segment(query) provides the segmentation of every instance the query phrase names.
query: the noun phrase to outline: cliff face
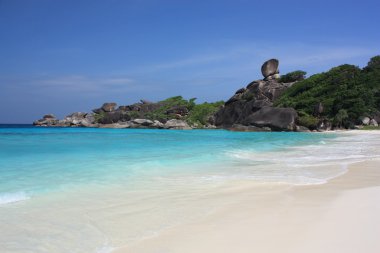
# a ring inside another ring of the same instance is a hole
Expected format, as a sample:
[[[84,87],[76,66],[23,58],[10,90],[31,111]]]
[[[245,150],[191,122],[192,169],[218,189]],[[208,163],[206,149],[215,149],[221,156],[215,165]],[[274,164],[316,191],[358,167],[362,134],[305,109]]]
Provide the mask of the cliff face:
[[[264,80],[253,81],[244,88],[239,89],[225,104],[215,115],[215,124],[217,127],[246,130],[259,130],[289,131],[293,131],[297,130],[296,121],[298,116],[296,111],[292,108],[283,108],[273,107],[273,103],[283,94],[286,89],[292,86],[295,82],[287,83],[282,83],[278,81],[279,76],[278,65],[278,60],[273,59],[264,63],[262,67],[262,72]]]

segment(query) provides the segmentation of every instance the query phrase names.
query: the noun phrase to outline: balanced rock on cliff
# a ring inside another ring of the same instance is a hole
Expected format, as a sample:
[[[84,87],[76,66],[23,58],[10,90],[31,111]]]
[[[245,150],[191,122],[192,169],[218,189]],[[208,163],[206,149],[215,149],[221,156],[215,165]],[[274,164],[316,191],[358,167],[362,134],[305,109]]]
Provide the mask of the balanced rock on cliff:
[[[236,91],[235,93],[215,115],[215,125],[224,128],[230,128],[237,125],[245,126],[249,126],[253,129],[260,129],[282,131],[292,131],[296,129],[296,124],[297,114],[295,110],[291,108],[281,108],[273,107],[273,103],[282,95],[284,91],[295,83],[282,83],[278,81],[278,73],[279,61],[275,59],[271,59],[263,64],[261,70],[265,79],[254,81],[248,84],[246,88],[242,88]]]
[[[279,78],[279,61],[276,59],[270,59],[263,64],[261,68],[262,75],[264,76],[264,80],[267,80]]]

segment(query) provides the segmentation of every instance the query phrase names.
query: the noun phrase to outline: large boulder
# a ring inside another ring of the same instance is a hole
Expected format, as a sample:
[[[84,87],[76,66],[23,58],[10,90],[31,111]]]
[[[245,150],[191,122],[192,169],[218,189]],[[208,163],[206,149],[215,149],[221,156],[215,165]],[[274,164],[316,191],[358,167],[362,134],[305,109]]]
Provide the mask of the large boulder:
[[[60,125],[69,126],[83,126],[82,123],[82,121],[88,121],[84,119],[86,118],[87,113],[80,112],[76,112],[66,116],[63,120],[59,122]],[[85,122],[85,125],[89,125],[90,124],[89,122]]]
[[[33,125],[40,126],[54,126],[58,124],[59,120],[52,114],[45,114],[42,119],[37,120],[33,122]]]
[[[247,117],[244,121],[244,125],[252,125],[258,127],[268,127],[273,130],[278,131],[292,131],[296,130],[296,120],[298,116],[296,111],[292,108],[281,108],[265,106],[256,112]]]
[[[125,122],[130,120],[131,118],[128,113],[127,113],[120,111],[114,111],[112,112],[108,112],[103,114],[101,118],[98,119],[98,123],[103,124],[111,124],[119,122]]]
[[[154,122],[148,119],[135,119],[131,121],[133,122],[133,123],[138,125],[145,126],[149,126],[153,124]]]
[[[55,126],[60,127],[67,127],[72,126],[72,124],[64,119],[62,120],[58,120],[58,121],[55,125]]]
[[[184,130],[189,129],[193,129],[187,124],[188,123],[182,120],[172,119],[170,120],[169,120],[164,124],[164,128],[171,129],[180,129]]]
[[[257,80],[259,81],[254,81],[248,84],[246,88],[239,89],[225,104],[215,115],[215,125],[230,128],[234,124],[244,124],[244,121],[248,116],[266,106],[272,106],[274,101],[276,101],[286,89],[290,87],[294,83],[280,83],[276,80],[267,80],[269,81]]]
[[[378,127],[379,126],[377,121],[375,119],[371,119],[369,125],[372,126]]]
[[[164,128],[164,124],[161,122],[157,120],[154,120],[153,124],[151,125],[153,128],[157,128],[161,129]]]
[[[267,78],[271,76],[275,75],[279,73],[279,61],[276,59],[270,59],[263,64],[261,68],[262,76],[263,74],[264,78]]]
[[[294,83],[281,83],[276,80],[268,80],[266,81],[260,80],[256,81],[254,81],[247,85],[247,87],[246,91],[242,94],[242,98],[247,98],[252,97],[255,99],[267,99],[272,102],[276,100],[284,93],[287,88],[291,87]]]
[[[81,120],[80,125],[80,126],[87,127],[93,127],[97,126],[94,124],[97,122],[95,122],[96,120],[93,114],[91,113],[89,113]]]
[[[228,104],[227,103],[215,114],[214,121],[216,126],[229,127],[236,123],[238,123],[240,118],[244,115],[243,111],[245,106],[245,103],[241,101],[237,100],[233,102]]]
[[[86,117],[87,113],[81,112],[77,112],[73,113],[67,116],[68,117],[74,118],[77,119],[82,119]]]
[[[56,119],[55,115],[51,114],[47,114],[43,116],[43,119]]]
[[[89,122],[93,124],[94,122],[95,124],[95,118],[94,114],[90,113],[88,113],[87,115],[86,113],[85,119]]]
[[[104,112],[110,112],[114,111],[116,106],[117,106],[117,104],[113,102],[109,102],[111,103],[104,103],[101,108]]]
[[[363,125],[369,125],[370,123],[370,118],[368,117],[361,117],[360,119]]]

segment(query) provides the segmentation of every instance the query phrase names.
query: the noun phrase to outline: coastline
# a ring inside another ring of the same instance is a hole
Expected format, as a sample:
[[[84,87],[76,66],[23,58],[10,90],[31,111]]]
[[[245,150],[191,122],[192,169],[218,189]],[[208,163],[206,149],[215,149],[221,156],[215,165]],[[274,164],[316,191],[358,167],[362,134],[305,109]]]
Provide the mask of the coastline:
[[[227,131],[219,131],[91,130],[75,129],[58,131],[29,129],[15,131],[16,135],[4,134],[11,140],[6,147],[17,147],[33,144],[33,152],[27,147],[24,154],[33,154],[35,161],[27,159],[28,168],[32,168],[29,179],[31,187],[38,186],[47,192],[31,191],[23,185],[20,191],[4,191],[15,194],[5,196],[5,203],[0,209],[0,223],[10,227],[1,233],[0,245],[10,252],[24,252],[20,249],[26,245],[30,248],[49,248],[49,252],[59,253],[74,249],[93,253],[128,252],[145,253],[158,252],[278,252],[347,252],[361,252],[357,245],[370,245],[370,249],[363,251],[372,253],[379,249],[377,242],[371,236],[378,233],[378,206],[380,174],[379,131],[343,131],[319,133],[234,133]],[[65,179],[58,185],[45,184],[48,180],[40,180],[41,175],[50,180]],[[8,166],[16,169],[21,161],[12,158]],[[12,149],[7,148],[8,153],[3,152],[4,157],[15,155]],[[98,148],[99,144],[108,150],[105,154]],[[60,231],[60,237],[50,237],[56,231]],[[60,147],[61,153],[53,151],[56,147]],[[178,150],[173,159],[173,147]],[[38,172],[37,182],[32,177]],[[41,146],[35,146],[37,137]],[[139,146],[145,149],[135,149]]]
[[[229,198],[231,194],[236,197],[234,202],[211,214],[196,221],[171,228],[155,236],[111,252],[119,253],[140,252],[148,253],[153,252],[251,252],[296,252],[359,252],[374,253],[380,251],[380,243],[376,237],[380,232],[380,205],[378,201],[380,197],[380,159],[351,164],[347,173],[331,180],[325,184],[304,186],[274,185],[259,186],[240,182],[226,190],[216,194],[215,198]]]
[[[165,124],[159,125],[145,125],[136,123],[124,122],[105,124],[76,125],[47,125],[25,124],[0,124],[4,126],[17,126],[24,125],[28,127],[31,126],[39,128],[79,128],[112,129],[147,129],[170,130],[225,130],[237,132],[298,132],[321,133],[338,133],[355,132],[362,133],[366,132],[369,133],[373,133],[380,132],[380,127],[375,127],[372,129],[363,129],[363,126],[355,126],[358,128],[350,129],[331,129],[309,130],[302,128],[292,131],[286,130],[278,131],[267,128],[261,129],[253,126],[235,125],[237,126],[226,127],[211,125],[204,126],[182,125],[186,123],[181,120],[177,120],[175,125],[168,127],[165,126]],[[138,119],[145,122],[148,119]]]

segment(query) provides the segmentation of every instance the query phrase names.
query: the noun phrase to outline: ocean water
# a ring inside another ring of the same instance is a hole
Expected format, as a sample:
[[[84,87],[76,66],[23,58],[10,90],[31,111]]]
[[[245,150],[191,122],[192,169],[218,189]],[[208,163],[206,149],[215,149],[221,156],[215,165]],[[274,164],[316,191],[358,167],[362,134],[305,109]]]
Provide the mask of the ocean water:
[[[31,252],[79,252],[108,252],[157,234],[168,228],[207,214],[222,204],[222,200],[209,203],[207,196],[231,182],[248,181],[259,184],[279,184],[298,185],[321,184],[346,172],[348,164],[377,157],[377,153],[364,137],[330,133],[300,133],[282,132],[260,133],[234,132],[222,130],[193,130],[187,131],[173,130],[122,129],[60,128],[43,128],[15,125],[2,125],[0,132],[0,252],[12,253]]]

